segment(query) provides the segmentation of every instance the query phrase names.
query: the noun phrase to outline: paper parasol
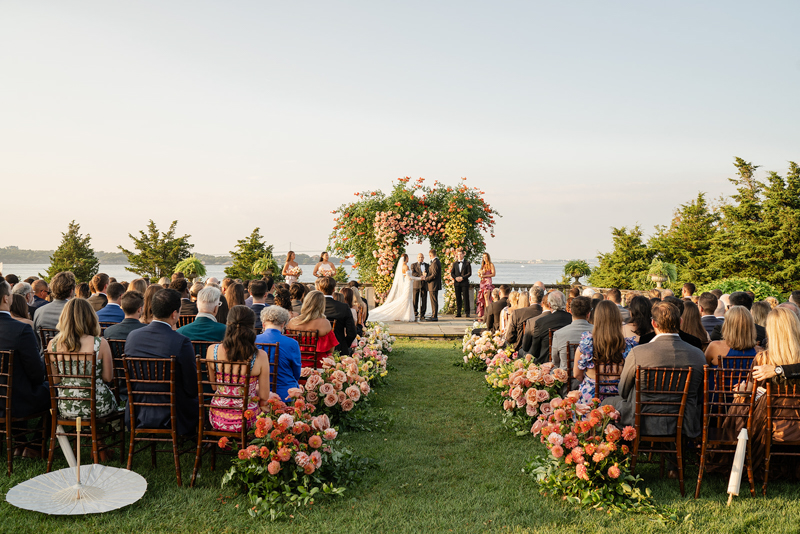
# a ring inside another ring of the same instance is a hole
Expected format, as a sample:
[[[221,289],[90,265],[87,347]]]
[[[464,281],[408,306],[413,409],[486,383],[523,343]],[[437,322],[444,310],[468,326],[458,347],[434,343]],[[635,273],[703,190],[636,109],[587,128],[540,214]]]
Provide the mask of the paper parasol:
[[[738,441],[735,453],[727,491],[729,495],[727,505],[730,505],[734,495],[738,496],[744,465],[748,435],[746,428],[742,428],[738,436]]]
[[[104,512],[120,508],[138,501],[144,494],[147,488],[147,482],[142,476],[131,471],[96,464],[80,467],[80,446],[77,446],[77,466],[64,469],[38,476],[15,486],[6,495],[7,502],[19,508],[46,513],[52,515],[79,515]],[[80,441],[80,417],[76,425],[79,445]]]

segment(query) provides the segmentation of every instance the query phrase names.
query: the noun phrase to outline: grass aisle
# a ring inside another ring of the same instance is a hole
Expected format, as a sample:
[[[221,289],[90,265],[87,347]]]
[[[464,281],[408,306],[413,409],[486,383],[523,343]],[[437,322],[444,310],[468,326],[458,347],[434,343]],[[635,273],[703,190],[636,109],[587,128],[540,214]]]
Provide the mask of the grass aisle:
[[[676,480],[658,480],[658,470],[648,467],[641,471],[659,503],[692,514],[693,524],[665,527],[644,516],[609,515],[565,505],[557,499],[540,495],[533,480],[520,472],[528,459],[543,446],[530,438],[517,438],[500,426],[500,416],[479,404],[486,392],[481,373],[464,371],[451,365],[458,352],[451,343],[400,341],[390,357],[390,384],[377,390],[376,405],[391,415],[395,426],[387,433],[358,432],[342,436],[346,443],[361,454],[377,459],[377,464],[361,484],[340,498],[324,500],[289,521],[272,524],[266,519],[252,519],[246,514],[247,500],[218,486],[229,461],[220,461],[214,474],[205,469],[197,488],[177,488],[169,455],[160,455],[158,469],[152,469],[145,455],[135,458],[135,470],[147,478],[150,489],[140,503],[116,512],[81,518],[56,518],[17,510],[6,503],[0,504],[0,531],[7,532],[197,532],[485,532],[713,532],[797,532],[800,527],[799,489],[796,484],[783,483],[770,485],[770,498],[750,498],[745,488],[731,509],[725,507],[727,481],[719,477],[708,477],[700,500],[680,497]],[[14,484],[43,472],[42,462],[17,461],[13,478],[0,477],[2,495]],[[688,468],[687,491],[693,491],[697,468]],[[192,462],[187,456],[183,462],[183,473],[188,485]]]

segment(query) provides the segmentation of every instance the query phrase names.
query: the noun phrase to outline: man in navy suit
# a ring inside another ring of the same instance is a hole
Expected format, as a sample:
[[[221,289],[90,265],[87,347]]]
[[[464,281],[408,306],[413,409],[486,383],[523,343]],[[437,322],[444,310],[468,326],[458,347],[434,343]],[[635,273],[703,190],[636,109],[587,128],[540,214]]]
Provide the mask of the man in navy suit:
[[[345,303],[336,301],[332,296],[336,287],[336,281],[331,277],[323,277],[318,279],[317,284],[318,289],[325,295],[325,317],[330,321],[336,321],[334,332],[339,344],[336,348],[341,355],[349,355],[351,345],[356,336],[355,322],[349,307]]]
[[[258,329],[262,329],[261,317],[261,312],[265,307],[270,305],[265,303],[265,298],[268,290],[266,281],[261,280],[252,280],[249,285],[249,290],[251,297],[251,303],[246,305],[255,313],[256,317],[255,327]]]
[[[39,355],[36,337],[31,327],[27,324],[13,319],[10,314],[10,308],[12,300],[11,286],[4,279],[0,283],[0,350],[14,350],[12,405],[12,417],[24,417],[48,409],[50,405],[49,391],[44,363]],[[4,414],[5,406],[0,404],[0,414]]]
[[[116,282],[112,282],[108,286],[106,294],[108,301],[106,305],[97,312],[98,321],[107,322],[120,323],[125,317],[125,313],[121,307],[120,300],[125,291],[125,287],[121,284]]]
[[[139,321],[143,310],[143,294],[137,291],[128,291],[120,298],[120,305],[125,315],[122,321],[105,329],[103,336],[109,340],[126,340],[128,336],[132,331],[146,327],[147,326]],[[102,309],[101,312],[107,309],[110,305]]]
[[[188,338],[174,331],[174,327],[177,323],[181,306],[181,294],[171,289],[161,289],[154,294],[151,306],[154,318],[152,322],[145,327],[129,333],[125,347],[125,356],[141,358],[175,358],[177,430],[180,435],[187,435],[195,432],[198,422],[198,400],[195,355],[191,342]],[[141,406],[136,409],[136,427],[157,428],[170,428],[170,408]],[[152,385],[152,391],[169,391],[169,384]],[[130,414],[127,406],[126,411],[126,421],[129,421]],[[134,389],[134,399],[141,402],[146,399],[136,397]],[[156,402],[167,401],[166,395]]]

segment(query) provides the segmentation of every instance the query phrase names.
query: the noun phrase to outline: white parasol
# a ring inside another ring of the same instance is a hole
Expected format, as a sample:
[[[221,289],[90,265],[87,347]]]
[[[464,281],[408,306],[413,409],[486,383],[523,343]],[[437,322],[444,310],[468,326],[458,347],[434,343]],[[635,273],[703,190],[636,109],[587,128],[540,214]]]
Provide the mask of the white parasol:
[[[19,508],[41,512],[52,515],[79,515],[104,512],[120,508],[138,501],[144,494],[147,488],[147,482],[142,476],[129,470],[110,467],[97,464],[80,466],[80,445],[77,449],[77,466],[47,473],[26,481],[9,490],[6,496],[7,502]],[[80,444],[80,417],[76,426],[78,438]]]
[[[738,496],[743,471],[748,437],[748,433],[746,428],[742,428],[738,436],[738,442],[734,457],[732,469],[727,490],[729,495],[727,505],[730,506],[734,495]]]

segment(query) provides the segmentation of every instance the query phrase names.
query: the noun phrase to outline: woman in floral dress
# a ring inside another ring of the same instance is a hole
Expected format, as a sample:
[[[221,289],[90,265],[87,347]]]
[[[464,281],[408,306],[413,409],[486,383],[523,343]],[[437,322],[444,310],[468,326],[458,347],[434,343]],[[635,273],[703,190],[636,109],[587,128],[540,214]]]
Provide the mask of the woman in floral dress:
[[[90,389],[71,389],[63,386],[74,386],[85,387],[94,384],[96,392],[96,417],[104,417],[118,410],[117,402],[111,390],[105,382],[112,382],[114,369],[112,354],[108,342],[100,336],[100,326],[93,308],[87,300],[75,298],[69,300],[62,311],[56,328],[59,332],[51,342],[49,351],[74,354],[84,353],[75,360],[78,365],[65,363],[63,356],[58,355],[56,364],[58,372],[64,374],[89,374],[94,378],[67,378],[62,381],[59,397],[77,397],[81,400],[58,400],[59,417],[67,418],[91,418]]]
[[[622,363],[632,349],[637,343],[633,337],[625,338],[622,333],[622,316],[616,304],[611,301],[600,301],[593,312],[594,327],[592,332],[584,332],[575,355],[575,361],[573,371],[574,378],[582,381],[579,387],[581,395],[581,402],[590,404],[592,399],[596,397],[595,388],[596,373],[594,369],[596,363]],[[618,386],[603,386],[602,394],[607,395],[618,395]]]
[[[478,296],[476,306],[477,316],[483,319],[485,307],[491,302],[491,295],[494,288],[492,279],[496,274],[496,270],[488,253],[483,253],[481,268],[478,273],[480,281]]]

